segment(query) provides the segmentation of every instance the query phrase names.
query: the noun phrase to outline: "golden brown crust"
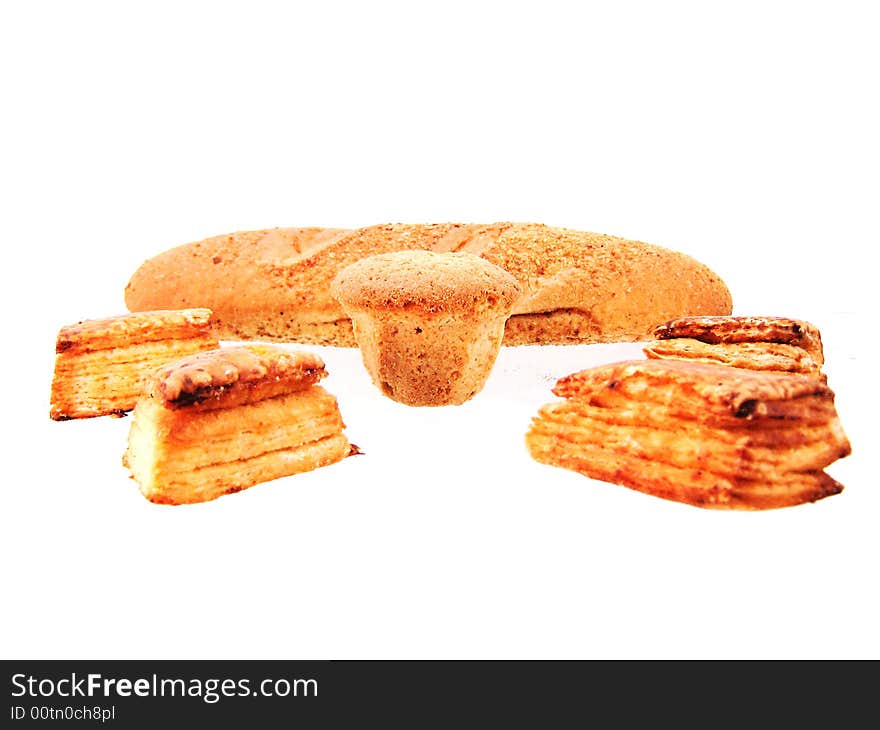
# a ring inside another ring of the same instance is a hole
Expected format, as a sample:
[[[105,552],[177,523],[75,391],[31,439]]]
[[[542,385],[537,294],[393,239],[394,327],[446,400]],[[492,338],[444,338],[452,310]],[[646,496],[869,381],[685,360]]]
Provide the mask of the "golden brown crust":
[[[670,360],[616,362],[560,378],[553,392],[566,400],[541,407],[525,438],[530,453],[537,461],[578,471],[588,476],[625,485],[643,492],[697,506],[736,509],[767,509],[810,502],[840,492],[842,487],[822,471],[835,460],[849,455],[851,448],[834,407],[834,394],[825,383],[814,377],[756,371]]]
[[[178,475],[176,479],[166,484],[159,482],[148,488],[141,487],[142,495],[154,504],[174,506],[202,503],[240,492],[260,484],[310,471],[336,463],[350,455],[352,447],[344,434],[338,433],[275,453],[267,453],[250,458],[234,469],[226,464],[216,464],[204,467],[196,480]]]
[[[784,508],[813,502],[843,492],[843,486],[823,471],[795,473],[770,483],[763,479],[730,478],[698,468],[679,467],[661,462],[648,460],[632,453],[611,452],[598,448],[555,454],[542,448],[539,439],[533,434],[530,447],[534,458],[541,462],[579,472],[591,478],[618,484],[652,496],[706,509],[752,511]]]
[[[331,282],[331,293],[346,311],[355,308],[372,311],[417,310],[427,313],[466,313],[481,309],[509,311],[522,290],[516,279],[504,270],[477,256],[463,252],[401,251],[365,257],[341,270]]]
[[[762,427],[739,428],[735,425],[709,423],[656,411],[646,419],[642,413],[635,416],[627,409],[590,406],[581,401],[564,401],[543,407],[533,433],[558,434],[568,445],[623,454],[635,454],[644,460],[661,462],[681,468],[696,468],[732,479],[764,480],[773,481],[786,474],[820,470],[849,453],[849,444],[834,420],[818,425],[801,426],[796,423],[775,424],[765,421]]]
[[[687,255],[652,244],[598,233],[561,228],[532,223],[518,223],[507,226],[493,243],[481,252],[484,257],[514,274],[523,283],[524,293],[514,308],[514,314],[532,314],[565,309],[575,309],[589,313],[602,329],[622,329],[635,338],[643,338],[655,322],[670,318],[663,315],[672,310],[678,314],[729,313],[732,305],[729,292],[719,277],[702,264]]]
[[[331,283],[331,290],[352,320],[354,334],[360,347],[364,363],[374,383],[388,397],[411,406],[460,405],[481,390],[497,357],[504,331],[505,322],[521,289],[516,279],[502,269],[477,256],[462,252],[403,251],[367,257],[343,269]]]
[[[132,277],[126,289],[126,303],[131,310],[168,306],[190,306],[199,301],[212,308],[223,336],[353,345],[349,330],[337,324],[347,316],[330,293],[330,283],[341,269],[366,256],[403,250],[454,251],[473,253],[505,269],[518,280],[524,292],[514,305],[513,315],[538,315],[565,310],[582,312],[592,326],[564,332],[565,317],[553,319],[553,332],[540,325],[520,327],[506,342],[524,344],[645,340],[656,322],[692,314],[730,314],[731,301],[728,289],[716,274],[689,256],[646,243],[599,234],[528,223],[444,224],[388,224],[347,231],[324,229],[281,229],[230,234],[172,249],[144,263]],[[308,243],[290,243],[294,238]]]
[[[61,328],[56,338],[56,353],[73,354],[137,343],[149,342],[167,339],[179,339],[201,336],[210,333],[212,311],[206,308],[190,308],[192,309],[144,311],[106,318],[83,320]]]
[[[812,358],[807,351],[796,345],[773,342],[761,342],[707,343],[694,339],[680,337],[675,339],[657,340],[647,343],[642,350],[649,358],[660,359],[675,359],[764,371],[788,372],[813,375],[825,379],[825,375],[821,373],[821,365]]]
[[[498,355],[504,328],[505,313],[496,311],[494,315],[483,317],[402,312],[385,313],[379,317],[363,312],[353,312],[353,322],[364,364],[374,383],[387,397],[410,406],[434,406],[459,405],[472,398],[483,388]]]
[[[766,316],[694,316],[674,319],[657,326],[651,335],[658,340],[666,340],[678,338],[687,338],[710,344],[729,343],[775,343],[793,346],[802,349],[820,366],[824,363],[823,351],[820,332],[813,324],[805,321],[786,317]]]
[[[339,461],[353,452],[343,431],[344,426],[335,397],[318,385],[311,386],[236,406],[226,403],[226,407],[207,409],[198,404],[174,407],[156,398],[141,397],[134,412],[123,462],[148,500],[163,504],[184,504],[202,502],[245,489],[259,483],[314,469]]]
[[[607,390],[641,399],[665,398],[669,392],[672,398],[694,399],[703,403],[703,412],[753,419],[765,413],[770,404],[808,397],[833,402],[834,394],[826,383],[805,376],[764,373],[743,369],[727,368],[706,364],[669,360],[634,360],[615,363],[572,374],[561,378],[553,389],[554,394],[566,398],[590,396],[595,397]]]
[[[147,383],[149,396],[159,399],[169,407],[198,406],[204,409],[231,407],[305,389],[326,377],[323,361],[315,354],[300,351],[294,352],[267,345],[248,345],[217,349],[173,362],[157,370]]]

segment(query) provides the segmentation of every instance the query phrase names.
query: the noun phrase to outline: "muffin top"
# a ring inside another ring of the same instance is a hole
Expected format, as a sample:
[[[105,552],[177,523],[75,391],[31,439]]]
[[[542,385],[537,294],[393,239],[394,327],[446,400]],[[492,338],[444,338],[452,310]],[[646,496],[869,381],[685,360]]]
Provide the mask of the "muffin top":
[[[509,309],[522,292],[519,282],[505,270],[476,255],[460,252],[441,253],[421,250],[413,250],[374,255],[359,260],[341,270],[331,283],[331,293],[342,305],[364,309],[389,310],[414,309],[429,313],[450,312],[468,312],[478,309],[498,310]]]

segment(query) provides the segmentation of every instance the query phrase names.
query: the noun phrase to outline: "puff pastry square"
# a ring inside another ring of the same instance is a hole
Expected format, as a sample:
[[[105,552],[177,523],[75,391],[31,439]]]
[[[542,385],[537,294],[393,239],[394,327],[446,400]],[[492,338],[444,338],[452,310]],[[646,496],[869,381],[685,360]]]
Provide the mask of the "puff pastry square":
[[[791,375],[672,360],[643,360],[615,363],[575,373],[558,381],[553,392],[564,400],[541,407],[526,436],[527,447],[536,461],[577,471],[591,478],[620,484],[651,495],[700,507],[724,509],[771,509],[812,502],[838,493],[844,488],[823,470],[851,450],[834,406],[834,394],[823,380],[805,375]]]
[[[145,497],[155,503],[176,504],[204,502],[260,483],[338,462],[354,451],[343,431],[344,424],[335,398],[317,383],[327,375],[322,359],[308,352],[293,352],[262,344],[218,349],[179,360],[158,369],[148,380],[146,390],[135,406],[124,462]]]
[[[662,324],[655,328],[652,335],[655,339],[642,349],[648,357],[658,359],[676,359],[694,362],[721,364],[748,369],[808,374],[824,378],[821,369],[824,363],[823,348],[819,330],[809,322],[783,317],[729,316],[701,316],[680,318]]]
[[[55,365],[50,398],[50,417],[56,421],[110,415],[121,415],[133,409],[146,376],[164,363],[199,352],[216,348],[218,341],[212,330],[211,310],[203,308],[151,311],[100,319],[85,320],[62,328],[57,335]]]

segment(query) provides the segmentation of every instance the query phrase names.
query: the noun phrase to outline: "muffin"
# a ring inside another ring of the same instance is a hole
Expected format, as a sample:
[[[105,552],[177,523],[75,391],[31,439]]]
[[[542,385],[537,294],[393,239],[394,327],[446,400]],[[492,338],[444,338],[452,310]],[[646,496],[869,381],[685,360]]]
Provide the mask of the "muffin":
[[[331,283],[331,291],[352,321],[354,335],[371,378],[384,394],[396,401],[413,406],[438,406],[464,403],[482,389],[498,355],[506,321],[523,289],[511,274],[480,257],[466,253],[441,253],[418,250],[374,255],[359,260],[340,271]]]

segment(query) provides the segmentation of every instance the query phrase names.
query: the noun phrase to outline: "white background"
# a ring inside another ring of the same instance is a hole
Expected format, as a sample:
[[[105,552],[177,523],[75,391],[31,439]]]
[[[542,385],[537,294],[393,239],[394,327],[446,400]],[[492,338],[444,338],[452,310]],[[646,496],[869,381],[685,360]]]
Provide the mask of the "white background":
[[[536,3],[228,3],[4,3],[0,20],[2,160],[4,469],[0,532],[3,589],[0,654],[10,658],[879,658],[877,570],[880,496],[875,469],[877,381],[875,249],[878,243],[878,28],[866,3],[556,3]],[[637,238],[687,252],[715,269],[731,287],[737,314],[794,315],[822,329],[829,378],[854,454],[828,468],[846,490],[815,504],[762,513],[713,512],[665,501],[531,461],[522,436],[556,378],[591,365],[641,354],[637,345],[504,349],[484,391],[461,407],[415,410],[384,399],[367,379],[356,350],[318,348],[331,374],[324,385],[338,397],[349,437],[366,455],[201,505],[176,508],[148,504],[121,464],[129,419],[50,422],[48,399],[57,330],[80,319],[124,313],[123,287],[141,261],[177,244],[240,229],[300,225],[355,227],[379,222],[534,221]]]

